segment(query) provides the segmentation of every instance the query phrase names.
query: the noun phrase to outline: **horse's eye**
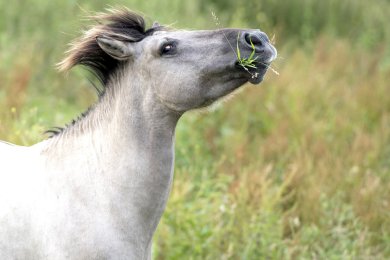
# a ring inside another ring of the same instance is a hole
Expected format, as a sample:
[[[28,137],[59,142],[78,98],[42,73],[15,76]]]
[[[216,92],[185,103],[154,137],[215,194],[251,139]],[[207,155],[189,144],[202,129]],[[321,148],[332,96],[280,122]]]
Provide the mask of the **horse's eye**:
[[[173,43],[165,43],[161,48],[160,53],[161,51],[161,55],[165,55],[174,54],[176,49],[176,45]]]

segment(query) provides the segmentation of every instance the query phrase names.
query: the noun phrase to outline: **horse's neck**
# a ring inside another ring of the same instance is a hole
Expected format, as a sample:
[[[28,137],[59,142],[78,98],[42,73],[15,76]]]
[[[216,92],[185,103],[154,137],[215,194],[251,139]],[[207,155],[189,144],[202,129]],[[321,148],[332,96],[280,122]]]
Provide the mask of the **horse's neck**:
[[[177,121],[179,116],[171,113],[161,104],[155,101],[151,89],[133,89],[130,96],[126,90],[122,93],[116,93],[116,97],[105,96],[102,100],[79,125],[77,124],[59,136],[48,142],[48,148],[43,153],[47,158],[47,166],[53,183],[58,175],[58,189],[77,190],[75,197],[85,198],[87,203],[101,207],[96,199],[96,195],[105,196],[104,204],[109,200],[110,209],[115,215],[115,220],[122,230],[127,232],[131,229],[132,234],[142,234],[146,236],[140,240],[150,240],[157,225],[165,206],[171,186],[173,174],[174,148],[174,134]],[[69,186],[63,185],[64,181]]]

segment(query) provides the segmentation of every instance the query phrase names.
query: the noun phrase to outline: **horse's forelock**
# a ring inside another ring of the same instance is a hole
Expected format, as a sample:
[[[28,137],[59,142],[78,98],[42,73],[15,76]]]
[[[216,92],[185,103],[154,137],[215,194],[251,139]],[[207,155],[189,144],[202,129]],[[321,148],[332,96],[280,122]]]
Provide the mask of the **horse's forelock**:
[[[79,38],[72,42],[70,48],[66,53],[67,55],[58,65],[59,70],[66,71],[77,65],[83,65],[94,74],[103,85],[106,84],[110,76],[118,66],[120,61],[116,60],[104,52],[97,43],[96,37],[101,36],[108,36],[122,41],[133,42],[141,41],[144,38],[160,28],[145,29],[145,21],[142,16],[125,8],[119,9],[112,9],[105,13],[99,13],[89,18],[96,23]]]

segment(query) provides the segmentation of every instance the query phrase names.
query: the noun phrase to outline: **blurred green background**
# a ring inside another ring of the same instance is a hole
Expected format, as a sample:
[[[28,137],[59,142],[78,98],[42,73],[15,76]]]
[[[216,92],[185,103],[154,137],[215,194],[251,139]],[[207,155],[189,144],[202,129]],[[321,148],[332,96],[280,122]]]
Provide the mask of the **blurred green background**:
[[[81,19],[89,12],[102,11],[109,5],[124,5],[145,14],[151,24],[154,20],[179,28],[192,29],[213,29],[217,27],[211,15],[213,10],[219,18],[221,27],[241,27],[260,28],[275,39],[280,56],[273,66],[280,75],[269,72],[264,82],[258,87],[249,86],[229,101],[216,105],[208,112],[189,112],[181,120],[177,128],[175,181],[168,205],[156,234],[153,254],[155,259],[390,259],[390,0],[323,0],[255,0],[237,1],[233,0],[169,1],[156,0],[98,1],[0,0],[0,139],[27,146],[45,138],[43,132],[53,126],[64,126],[97,99],[83,69],[75,69],[67,75],[59,74],[53,66],[62,58],[68,42],[79,35],[86,22]]]

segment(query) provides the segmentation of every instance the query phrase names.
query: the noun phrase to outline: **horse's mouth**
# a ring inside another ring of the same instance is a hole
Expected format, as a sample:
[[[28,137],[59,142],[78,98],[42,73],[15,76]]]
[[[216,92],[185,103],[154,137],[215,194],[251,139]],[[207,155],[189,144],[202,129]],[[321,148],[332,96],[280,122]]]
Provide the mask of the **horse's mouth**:
[[[251,65],[254,65],[252,66],[247,67],[237,62],[236,67],[244,72],[250,83],[255,85],[260,83],[262,82],[267,71],[270,65],[269,63],[261,62],[255,62]]]

